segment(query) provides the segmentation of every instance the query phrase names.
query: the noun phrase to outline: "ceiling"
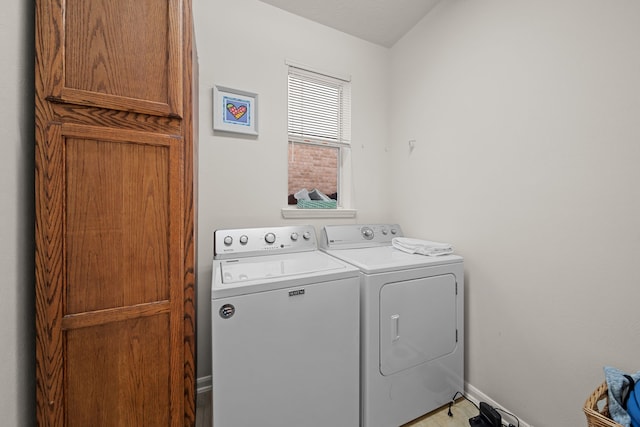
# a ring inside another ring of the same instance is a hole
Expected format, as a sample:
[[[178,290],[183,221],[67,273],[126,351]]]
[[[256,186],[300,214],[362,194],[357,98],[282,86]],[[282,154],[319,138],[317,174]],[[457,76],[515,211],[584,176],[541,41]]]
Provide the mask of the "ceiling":
[[[259,0],[261,1],[297,15],[385,47],[390,47],[405,34],[427,14],[441,0]]]

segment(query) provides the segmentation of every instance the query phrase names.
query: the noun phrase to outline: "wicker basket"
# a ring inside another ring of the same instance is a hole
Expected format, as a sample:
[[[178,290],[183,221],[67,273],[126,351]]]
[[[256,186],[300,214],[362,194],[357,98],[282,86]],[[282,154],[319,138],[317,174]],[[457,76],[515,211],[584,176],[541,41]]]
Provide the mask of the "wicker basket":
[[[607,384],[605,382],[596,389],[586,401],[583,409],[586,415],[588,427],[623,427],[609,418],[608,395]],[[598,410],[598,402],[605,401],[601,411]]]

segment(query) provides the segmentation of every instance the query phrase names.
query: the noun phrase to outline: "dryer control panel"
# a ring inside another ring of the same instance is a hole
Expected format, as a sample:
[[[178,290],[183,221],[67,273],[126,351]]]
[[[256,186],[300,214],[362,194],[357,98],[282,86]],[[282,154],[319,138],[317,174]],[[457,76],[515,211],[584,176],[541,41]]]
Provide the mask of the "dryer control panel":
[[[351,225],[328,225],[323,228],[320,242],[320,246],[324,249],[336,249],[359,248],[378,246],[390,246],[394,237],[404,237],[401,228],[398,224],[355,224]]]
[[[214,259],[224,259],[275,254],[310,251],[318,249],[315,228],[310,225],[302,225],[298,226],[266,227],[257,228],[223,229],[214,231]]]

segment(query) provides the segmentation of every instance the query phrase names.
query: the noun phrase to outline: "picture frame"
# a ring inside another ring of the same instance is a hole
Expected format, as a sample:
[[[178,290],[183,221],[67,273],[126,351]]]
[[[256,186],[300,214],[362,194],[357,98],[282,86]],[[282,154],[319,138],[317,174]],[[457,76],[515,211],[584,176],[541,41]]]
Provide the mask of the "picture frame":
[[[230,88],[218,85],[214,85],[213,92],[213,124],[214,130],[256,136],[258,135],[258,94],[254,93]]]

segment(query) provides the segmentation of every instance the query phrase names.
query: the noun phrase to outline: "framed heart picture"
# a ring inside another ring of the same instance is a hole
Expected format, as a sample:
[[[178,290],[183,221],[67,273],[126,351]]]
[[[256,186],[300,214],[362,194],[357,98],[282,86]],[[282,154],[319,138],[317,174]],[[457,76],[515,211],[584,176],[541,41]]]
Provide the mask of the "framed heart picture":
[[[215,85],[213,89],[213,100],[214,130],[252,135],[258,136],[258,123],[257,119],[258,105],[258,95],[254,93],[233,89],[226,87]]]

